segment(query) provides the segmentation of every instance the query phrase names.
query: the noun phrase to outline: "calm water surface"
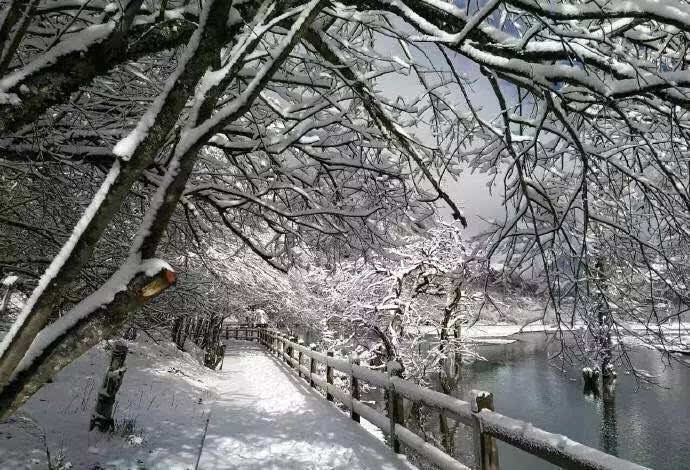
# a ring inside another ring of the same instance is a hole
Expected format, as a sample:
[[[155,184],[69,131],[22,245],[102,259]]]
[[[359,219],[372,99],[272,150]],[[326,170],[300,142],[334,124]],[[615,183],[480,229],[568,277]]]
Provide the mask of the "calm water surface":
[[[655,469],[690,470],[690,356],[677,356],[683,364],[663,365],[657,352],[647,350],[636,351],[632,355],[639,367],[656,376],[660,387],[639,384],[632,376],[619,373],[614,400],[588,397],[583,394],[580,370],[567,367],[563,373],[559,364],[550,364],[547,359],[543,334],[521,336],[521,341],[509,346],[482,346],[479,351],[487,360],[465,365],[458,396],[466,397],[470,389],[479,389],[493,392],[496,410],[508,416],[527,421],[547,431],[563,434],[576,441]],[[556,468],[510,446],[499,443],[499,457],[502,468],[519,470]],[[461,431],[457,437],[458,449],[470,452],[469,434]]]

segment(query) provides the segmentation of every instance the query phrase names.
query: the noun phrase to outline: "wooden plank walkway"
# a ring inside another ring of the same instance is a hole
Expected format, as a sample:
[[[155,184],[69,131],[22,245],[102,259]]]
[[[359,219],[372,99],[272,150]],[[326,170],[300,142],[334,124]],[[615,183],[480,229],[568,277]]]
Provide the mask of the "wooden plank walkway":
[[[268,354],[262,346],[255,342],[229,340],[227,346],[222,375],[216,387],[219,398],[213,405],[207,434],[198,469],[263,469],[299,470],[335,469],[408,470],[416,468],[399,456],[395,455],[390,448],[353,421],[297,378],[284,364]]]

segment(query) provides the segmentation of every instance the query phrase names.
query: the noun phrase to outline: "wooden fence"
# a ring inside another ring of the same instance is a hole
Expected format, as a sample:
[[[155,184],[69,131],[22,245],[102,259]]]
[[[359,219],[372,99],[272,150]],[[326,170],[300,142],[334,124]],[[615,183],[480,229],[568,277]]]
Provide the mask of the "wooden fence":
[[[333,352],[321,353],[277,331],[264,328],[238,327],[228,327],[225,337],[258,341],[283,360],[313,387],[319,387],[326,391],[326,399],[330,401],[336,399],[349,409],[351,418],[359,423],[360,415],[378,427],[389,436],[389,443],[395,452],[401,453],[401,444],[406,445],[442,469],[469,470],[465,465],[405,427],[403,409],[403,398],[433,408],[447,417],[456,420],[472,429],[476,470],[499,470],[499,465],[496,438],[537,457],[565,469],[582,470],[645,470],[646,468],[568,439],[567,437],[539,429],[526,422],[504,416],[493,410],[493,394],[486,392],[472,391],[470,403],[407,381],[399,377],[399,364],[392,362],[387,365],[387,372],[383,373],[361,366],[356,358],[344,359],[334,357]],[[359,393],[360,381],[387,391],[389,417],[360,401]],[[339,371],[349,377],[349,393],[344,391],[333,383],[333,371]],[[325,376],[318,374],[317,362],[326,366]],[[504,461],[504,468],[510,468],[510,464]]]
[[[259,339],[259,333],[260,329],[253,327],[249,325],[225,325],[225,338],[230,339],[232,338],[252,341],[256,340],[257,342]]]

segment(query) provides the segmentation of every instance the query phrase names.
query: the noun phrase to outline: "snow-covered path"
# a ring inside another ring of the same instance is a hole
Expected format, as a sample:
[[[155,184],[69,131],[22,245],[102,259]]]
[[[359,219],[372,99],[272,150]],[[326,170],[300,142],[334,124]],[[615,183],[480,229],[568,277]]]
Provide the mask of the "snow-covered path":
[[[211,416],[199,469],[301,469],[337,469],[408,470],[415,467],[393,453],[388,447],[311,389],[261,346],[253,342],[231,341],[228,345],[222,373],[215,385],[217,397],[211,409]]]

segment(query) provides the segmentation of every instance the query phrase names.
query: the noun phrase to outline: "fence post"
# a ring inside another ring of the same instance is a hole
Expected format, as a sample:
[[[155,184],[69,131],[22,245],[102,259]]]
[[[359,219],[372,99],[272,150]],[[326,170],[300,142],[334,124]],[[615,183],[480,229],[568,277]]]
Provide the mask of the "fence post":
[[[301,365],[302,365],[303,353],[301,349],[300,349],[298,353],[298,368],[297,366],[298,373],[298,377],[302,378]],[[297,343],[301,346],[303,346],[304,341],[300,338]]]
[[[360,399],[360,393],[358,380],[354,374],[354,370],[351,370],[351,377],[350,375],[351,383],[351,397],[352,401],[351,405],[350,410],[351,419],[356,422],[360,423],[360,415],[354,411],[355,406],[354,402]],[[360,359],[354,354],[350,358],[350,365],[360,365]]]
[[[239,327],[236,327],[234,331],[235,333],[235,338],[237,341],[238,337]]]
[[[289,336],[285,335],[282,336],[283,342],[283,360],[289,365],[288,355],[289,356],[291,356],[291,349],[289,344],[288,344],[290,340]]]
[[[473,436],[475,459],[475,468],[478,470],[499,470],[498,452],[496,442],[494,438],[487,434],[482,432],[481,420],[476,414],[485,409],[494,411],[493,394],[488,392],[473,390],[470,393],[470,404],[474,417]]]
[[[331,366],[330,366],[327,361],[326,366],[326,380],[327,384],[326,389],[326,399],[331,402],[335,401],[333,395],[329,392],[328,388],[328,384],[333,384],[333,370]],[[327,354],[328,357],[334,357],[334,351],[328,351]]]
[[[398,439],[395,430],[396,423],[404,427],[404,418],[403,397],[396,392],[392,379],[402,376],[402,367],[400,363],[396,361],[388,361],[387,368],[389,378],[388,399],[387,403],[390,423],[390,431],[389,442],[392,448],[395,453],[402,453],[400,441]]]
[[[314,358],[310,356],[310,373],[309,382],[311,387],[314,388],[315,386],[315,382],[314,382],[312,377],[316,374],[316,362]],[[315,345],[313,343],[309,346],[311,351],[315,351],[316,349]]]
[[[292,347],[289,343],[293,340],[291,336],[286,336],[286,354],[285,358],[284,358],[288,366],[292,368],[292,365],[290,361],[290,358],[292,358]]]
[[[226,325],[226,340],[229,339],[229,325]]]
[[[295,366],[293,365],[291,360],[294,359],[294,348],[292,345],[290,348],[290,358],[289,363],[290,367],[295,368]],[[290,340],[293,343],[297,343],[298,339],[297,340],[297,336],[292,336],[291,335]]]

